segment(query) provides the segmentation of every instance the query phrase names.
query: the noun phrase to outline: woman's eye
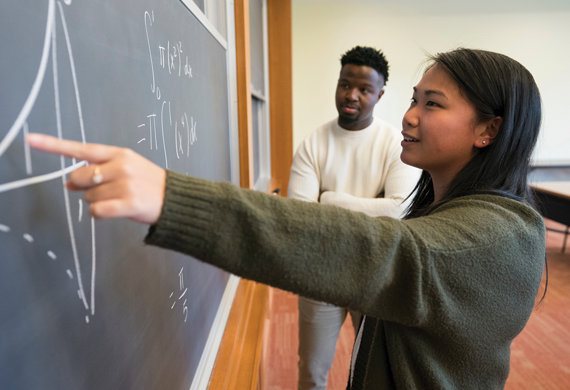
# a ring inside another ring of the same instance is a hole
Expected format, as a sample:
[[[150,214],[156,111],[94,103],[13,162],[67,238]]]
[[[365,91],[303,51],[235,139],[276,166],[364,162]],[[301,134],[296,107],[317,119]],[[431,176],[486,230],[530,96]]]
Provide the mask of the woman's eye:
[[[413,96],[410,100],[410,103],[413,104],[417,103],[417,101]]]
[[[432,101],[428,101],[426,104],[426,105],[431,107],[435,107],[439,106],[438,104]]]

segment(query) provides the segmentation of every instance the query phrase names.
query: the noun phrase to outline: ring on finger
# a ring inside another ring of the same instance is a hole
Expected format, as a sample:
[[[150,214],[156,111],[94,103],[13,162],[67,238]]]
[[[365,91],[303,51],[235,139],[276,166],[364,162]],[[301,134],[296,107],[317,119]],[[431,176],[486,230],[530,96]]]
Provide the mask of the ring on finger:
[[[103,177],[101,173],[100,168],[98,165],[96,165],[94,171],[92,178],[93,183],[98,184],[99,184],[103,181]]]

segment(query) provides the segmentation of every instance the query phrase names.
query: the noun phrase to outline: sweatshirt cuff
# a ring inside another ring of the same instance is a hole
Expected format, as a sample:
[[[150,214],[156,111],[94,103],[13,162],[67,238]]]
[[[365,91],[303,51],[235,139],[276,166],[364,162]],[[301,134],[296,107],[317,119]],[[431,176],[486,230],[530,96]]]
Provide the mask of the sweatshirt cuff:
[[[164,202],[160,216],[156,224],[150,227],[144,243],[173,250],[198,257],[207,253],[213,224],[212,214],[213,210],[212,204],[214,197],[216,183],[201,179],[188,176],[167,170]]]

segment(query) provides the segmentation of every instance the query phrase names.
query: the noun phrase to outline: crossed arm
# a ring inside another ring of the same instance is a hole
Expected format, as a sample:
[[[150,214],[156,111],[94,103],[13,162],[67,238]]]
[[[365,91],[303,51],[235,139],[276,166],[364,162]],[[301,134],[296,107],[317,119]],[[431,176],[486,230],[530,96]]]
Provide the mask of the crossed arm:
[[[364,198],[341,192],[323,190],[320,168],[316,159],[306,148],[306,144],[301,144],[295,156],[292,166],[288,192],[290,198],[311,202],[318,202],[325,204],[334,205],[354,211],[362,212],[372,217],[385,216],[399,218],[407,205],[406,199],[412,191],[419,178],[420,171],[404,164],[399,157],[399,152],[392,155],[386,162],[386,176],[384,191],[371,198]]]

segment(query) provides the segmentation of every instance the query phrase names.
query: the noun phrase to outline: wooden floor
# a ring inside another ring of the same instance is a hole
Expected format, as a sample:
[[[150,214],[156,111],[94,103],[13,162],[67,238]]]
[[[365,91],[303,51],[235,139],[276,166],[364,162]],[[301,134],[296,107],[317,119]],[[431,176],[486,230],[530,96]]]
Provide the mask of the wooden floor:
[[[561,254],[562,235],[557,233],[547,233],[547,253],[549,265],[549,283],[547,295],[542,304],[535,309],[526,327],[512,344],[511,371],[505,389],[510,390],[563,390],[570,389],[570,248],[566,249],[566,254]],[[291,390],[296,389],[297,376],[298,320],[296,295],[273,288],[271,310],[265,355],[261,371],[262,390]],[[328,390],[340,390],[346,388],[350,358],[354,334],[349,318],[343,326],[337,345],[335,358],[329,377]],[[549,226],[561,226],[547,220]]]

